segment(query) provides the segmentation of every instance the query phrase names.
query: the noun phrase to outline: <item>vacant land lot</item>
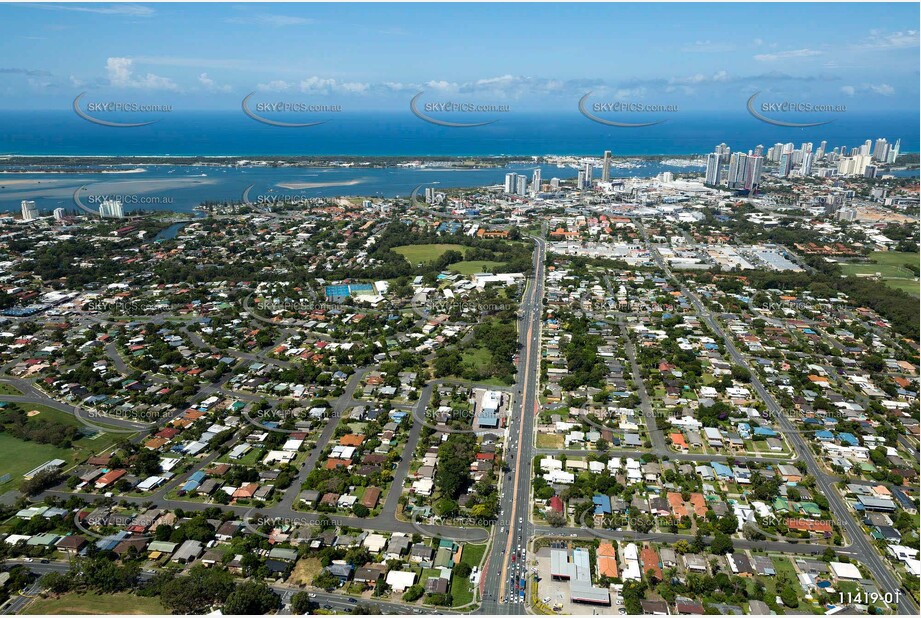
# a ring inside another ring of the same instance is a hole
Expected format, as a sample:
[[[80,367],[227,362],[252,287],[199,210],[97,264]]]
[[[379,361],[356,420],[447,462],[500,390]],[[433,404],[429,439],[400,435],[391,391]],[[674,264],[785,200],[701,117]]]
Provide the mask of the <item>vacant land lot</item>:
[[[321,573],[323,566],[319,559],[313,558],[305,558],[297,561],[286,583],[290,585],[307,585],[311,584],[315,577]]]
[[[451,592],[453,600],[454,607],[469,604],[473,599],[473,588],[468,578],[462,578],[455,574],[452,578]],[[470,566],[475,567],[479,566],[484,554],[486,545],[474,545],[468,544],[463,547],[461,562]]]
[[[134,615],[167,614],[170,612],[159,602],[157,597],[141,597],[125,593],[118,593],[101,595],[94,593],[69,593],[62,596],[36,600],[22,613],[32,615],[44,614],[49,615],[74,614],[129,614]]]

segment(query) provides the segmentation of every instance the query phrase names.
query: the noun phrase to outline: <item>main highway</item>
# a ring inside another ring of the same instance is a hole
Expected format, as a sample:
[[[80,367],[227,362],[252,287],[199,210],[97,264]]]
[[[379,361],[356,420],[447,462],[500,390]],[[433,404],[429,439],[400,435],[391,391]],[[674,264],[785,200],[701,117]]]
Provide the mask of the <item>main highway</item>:
[[[501,481],[500,510],[483,575],[481,612],[487,614],[525,614],[525,597],[515,586],[526,574],[525,552],[532,529],[530,518],[530,500],[533,436],[538,400],[540,358],[540,335],[544,287],[545,243],[542,238],[534,238],[535,245],[533,269],[533,276],[529,279],[522,299],[519,323],[519,365],[518,378],[513,396],[513,410],[509,417],[505,458],[509,470]]]

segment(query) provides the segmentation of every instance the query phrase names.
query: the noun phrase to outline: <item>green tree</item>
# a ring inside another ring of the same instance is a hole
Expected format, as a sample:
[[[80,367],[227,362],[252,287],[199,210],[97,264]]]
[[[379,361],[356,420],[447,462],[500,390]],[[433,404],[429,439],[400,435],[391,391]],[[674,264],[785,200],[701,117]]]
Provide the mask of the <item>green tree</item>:
[[[734,549],[732,539],[726,534],[720,531],[717,531],[714,536],[713,542],[710,546],[710,552],[718,555],[731,553]]]
[[[293,613],[297,615],[305,615],[310,613],[312,608],[312,603],[307,592],[296,592],[291,598],[291,608]]]
[[[795,608],[799,606],[798,593],[792,584],[788,584],[782,588],[780,595],[781,599],[785,606],[792,608]]]
[[[263,582],[242,582],[227,598],[223,607],[223,613],[239,615],[259,615],[266,614],[281,607],[281,598]]]

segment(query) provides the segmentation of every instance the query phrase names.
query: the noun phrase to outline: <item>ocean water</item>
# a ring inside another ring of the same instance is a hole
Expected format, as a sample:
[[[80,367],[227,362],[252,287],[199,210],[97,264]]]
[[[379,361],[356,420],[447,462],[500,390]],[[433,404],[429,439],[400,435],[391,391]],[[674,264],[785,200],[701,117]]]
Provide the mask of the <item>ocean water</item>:
[[[204,201],[269,202],[283,198],[292,199],[316,197],[347,196],[389,197],[410,195],[419,185],[449,188],[495,185],[503,183],[505,174],[512,171],[530,176],[535,168],[540,167],[543,180],[574,178],[579,171],[573,168],[544,165],[511,164],[503,167],[466,170],[455,169],[390,167],[376,168],[329,167],[319,168],[282,168],[170,165],[142,165],[133,173],[106,173],[95,171],[84,173],[0,173],[0,210],[20,212],[22,199],[34,200],[41,211],[50,211],[58,207],[72,210],[77,208],[76,200],[96,211],[102,199],[111,198],[121,200],[126,213],[141,209],[189,212]],[[616,167],[611,170],[614,177],[654,176],[664,171],[681,172],[702,172],[702,167],[677,167],[649,161],[630,168]],[[600,177],[600,170],[595,170],[595,176]]]
[[[827,141],[829,149],[838,146],[854,147],[882,136],[892,142],[901,137],[901,152],[918,152],[918,114],[843,115],[830,124],[811,128],[788,128],[766,124],[746,114],[675,114],[663,124],[640,128],[614,128],[595,123],[576,112],[552,114],[508,114],[489,126],[468,128],[439,127],[425,122],[408,113],[342,115],[316,127],[286,128],[267,126],[236,112],[168,113],[153,125],[134,128],[103,127],[62,111],[0,112],[0,155],[167,156],[359,156],[478,156],[599,155],[606,149],[619,156],[704,154],[723,141],[734,150],[747,150],[757,145]],[[79,174],[0,173],[0,211],[19,212],[21,199],[35,199],[40,210],[76,209],[75,199],[92,207],[108,196],[122,200],[126,213],[142,209],[188,212],[204,201],[241,201],[245,195],[252,202],[286,198],[352,195],[378,197],[408,195],[420,185],[467,187],[501,184],[508,171],[530,175],[536,165],[514,164],[506,167],[473,170],[391,167],[370,169],[339,167],[301,169],[172,165],[140,165],[141,172],[113,174],[90,170]],[[663,171],[698,171],[702,168],[673,167],[650,161],[637,167],[612,169],[614,177],[653,176]],[[576,169],[543,165],[542,179],[576,177]],[[140,121],[140,117],[110,119],[120,121]],[[0,172],[6,167],[0,157]]]
[[[496,123],[481,127],[456,128],[431,125],[408,112],[329,114],[326,125],[298,128],[275,127],[256,122],[240,112],[175,112],[156,115],[133,114],[105,118],[117,121],[136,121],[159,118],[155,124],[133,128],[100,127],[70,112],[56,111],[0,112],[0,154],[45,155],[118,155],[251,156],[292,155],[351,156],[523,156],[552,154],[597,155],[608,149],[619,155],[693,154],[711,152],[715,145],[724,141],[734,150],[748,150],[760,144],[815,142],[827,141],[830,148],[843,145],[853,147],[882,136],[892,142],[901,137],[901,152],[918,152],[919,120],[918,113],[839,114],[829,125],[809,128],[778,127],[758,120],[746,113],[667,113],[664,124],[640,128],[613,128],[591,121],[575,111],[550,114],[496,113]]]

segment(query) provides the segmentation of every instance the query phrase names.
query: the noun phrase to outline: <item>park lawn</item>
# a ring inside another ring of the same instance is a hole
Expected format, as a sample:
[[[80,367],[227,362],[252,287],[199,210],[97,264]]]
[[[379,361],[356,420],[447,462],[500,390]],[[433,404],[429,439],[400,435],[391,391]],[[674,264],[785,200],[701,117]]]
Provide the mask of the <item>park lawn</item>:
[[[921,284],[917,279],[917,275],[905,266],[910,264],[919,267],[919,253],[899,252],[873,252],[868,256],[872,263],[850,264],[841,264],[842,272],[848,275],[871,275],[880,274],[880,280],[888,287],[904,291],[914,296],[921,296]]]
[[[902,252],[889,251],[885,252],[872,252],[869,256],[870,259],[879,264],[884,265],[890,265],[903,266],[906,264],[912,264],[919,267],[919,259],[921,259],[921,254],[913,252]]]
[[[913,276],[911,272],[900,265],[890,264],[858,263],[860,264],[842,264],[841,266],[844,273],[851,276],[858,275],[873,275],[877,273],[884,277],[909,277]]]
[[[24,394],[12,385],[4,382],[0,382],[0,395],[22,396],[20,395]]]
[[[48,615],[79,614],[91,615],[120,614],[142,615],[163,614],[170,614],[169,610],[161,604],[158,597],[142,597],[127,593],[100,594],[94,593],[69,593],[57,597],[41,598],[33,602],[24,610],[22,614],[35,615],[43,614]]]
[[[23,474],[52,459],[64,459],[67,468],[82,462],[91,456],[102,452],[110,448],[123,437],[129,438],[132,434],[120,434],[98,433],[75,440],[71,448],[59,448],[52,445],[22,440],[6,433],[0,433],[0,452],[3,456],[0,460],[0,475],[11,474],[12,479],[0,487],[21,482]],[[44,419],[76,427],[84,427],[75,417],[65,412],[39,404],[23,403],[18,405],[27,412],[35,410],[40,413],[32,419]]]
[[[921,296],[921,282],[916,280],[900,278],[883,278],[882,281],[887,286],[891,288],[901,290],[916,297]]]
[[[484,373],[488,367],[492,360],[492,354],[485,348],[474,347],[466,349],[462,353],[462,363],[469,364],[476,368],[477,371]]]
[[[475,260],[473,261],[464,261],[451,264],[447,269],[465,275],[469,275],[486,272],[493,272],[497,266],[504,266],[506,262],[501,262],[485,260]]]
[[[450,250],[454,250],[465,254],[467,247],[456,244],[424,244],[422,245],[407,245],[394,247],[393,250],[406,258],[412,264],[432,262],[436,260],[444,253]]]
[[[454,607],[465,605],[473,601],[473,588],[468,578],[464,578],[460,577],[455,573],[452,577],[451,591]],[[467,544],[463,546],[461,562],[472,567],[479,567],[486,549],[486,544]]]
[[[6,485],[18,485],[22,480],[23,474],[52,459],[61,459],[68,461],[72,456],[71,449],[58,448],[51,445],[25,441],[5,433],[0,433],[0,451],[3,455],[0,459],[0,475],[11,474],[11,480],[1,485],[0,488],[7,489]]]

